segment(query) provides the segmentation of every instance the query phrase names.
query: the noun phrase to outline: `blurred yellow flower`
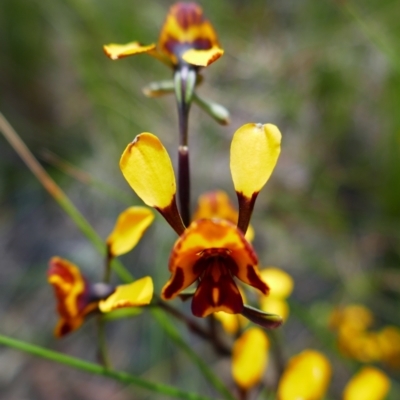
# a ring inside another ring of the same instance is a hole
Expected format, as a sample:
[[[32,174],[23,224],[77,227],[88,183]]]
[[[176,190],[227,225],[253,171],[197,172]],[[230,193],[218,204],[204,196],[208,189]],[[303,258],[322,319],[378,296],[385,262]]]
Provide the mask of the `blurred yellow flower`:
[[[290,359],[286,368],[279,382],[277,394],[278,400],[318,400],[323,399],[327,390],[331,376],[331,365],[327,358],[320,352],[313,350],[305,350]]]
[[[344,307],[339,307],[334,310],[330,318],[330,327],[335,330],[341,326],[345,325],[349,326],[352,330],[356,330],[360,331],[365,330],[370,327],[373,323],[374,319],[373,314],[368,308],[362,305],[356,304],[351,304]]]
[[[343,393],[343,400],[383,400],[386,396],[390,388],[390,380],[383,372],[376,368],[372,367],[364,367],[355,375],[352,378],[347,384]]]
[[[375,362],[382,362],[393,368],[400,368],[400,329],[393,326],[387,326],[378,331],[369,330],[374,320],[372,312],[367,308],[361,305],[355,304],[344,307],[336,308],[332,313],[330,320],[330,327],[337,332],[338,347],[343,354],[364,363]]]
[[[289,312],[289,307],[286,298],[289,297],[292,292],[294,284],[291,276],[283,270],[275,267],[269,267],[259,271],[264,282],[268,282],[270,289],[269,296],[260,296],[260,307],[263,311],[267,311],[281,316],[284,321],[288,318]]]
[[[235,382],[243,389],[247,390],[259,383],[267,367],[268,361],[269,339],[263,330],[257,327],[250,328],[243,333],[239,339],[234,343],[232,357],[232,374]]]
[[[397,327],[391,326],[387,326],[377,333],[377,339],[381,350],[381,354],[382,360],[385,364],[392,368],[400,368],[400,329]]]
[[[204,18],[202,8],[195,3],[186,3],[180,2],[171,6],[160,34],[158,44],[142,45],[136,41],[125,44],[117,44],[113,43],[103,46],[104,51],[108,57],[114,60],[125,57],[138,54],[148,54],[158,59],[171,67],[176,67],[184,63],[200,67],[208,66],[222,56],[224,51],[220,48],[216,33],[210,22]]]

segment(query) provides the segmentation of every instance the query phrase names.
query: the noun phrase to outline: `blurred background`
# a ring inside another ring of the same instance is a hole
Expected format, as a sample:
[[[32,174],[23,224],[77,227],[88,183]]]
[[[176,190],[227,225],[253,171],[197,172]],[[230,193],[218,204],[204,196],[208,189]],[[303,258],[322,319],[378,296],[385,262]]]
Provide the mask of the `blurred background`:
[[[307,347],[322,350],[333,364],[334,372],[328,399],[339,399],[345,384],[358,366],[335,351],[334,334],[328,328],[329,315],[335,306],[361,302],[376,315],[374,329],[400,324],[400,34],[400,2],[393,0],[292,0],[246,1],[220,0],[216,2],[199,1],[217,31],[226,54],[205,71],[199,94],[225,105],[231,111],[231,124],[223,128],[193,104],[190,123],[193,208],[200,193],[214,189],[224,189],[235,199],[229,168],[229,145],[234,131],[246,122],[275,123],[283,134],[281,158],[270,180],[258,198],[253,218],[256,235],[254,243],[263,266],[276,265],[294,277],[291,316],[280,331],[285,359]],[[159,136],[176,162],[177,118],[173,95],[149,100],[140,89],[152,81],[171,78],[171,70],[146,55],[112,61],[103,54],[102,44],[138,40],[144,44],[156,41],[171,1],[2,0],[0,6],[0,109],[38,159],[102,237],[107,237],[119,212],[131,204],[142,204],[122,177],[118,164],[123,149],[138,134],[147,130]],[[96,360],[95,320],[87,322],[80,330],[59,341],[51,334],[57,319],[52,290],[46,282],[47,261],[55,254],[75,262],[93,280],[101,280],[103,260],[87,239],[40,185],[5,139],[0,134],[0,332],[92,361]],[[101,399],[114,400],[164,398],[92,376],[2,347],[0,351],[0,398],[10,400]],[[109,324],[107,330],[113,362],[119,368],[150,379],[212,396],[213,391],[147,312],[137,318]],[[167,268],[168,255],[176,235],[159,216],[137,248],[121,260],[137,278],[151,273],[158,292],[169,276]],[[230,386],[229,359],[217,359],[208,344],[190,335],[182,325],[182,334]],[[399,371],[377,365],[392,377],[391,400],[400,398]],[[60,164],[60,158],[80,170],[79,174]],[[176,300],[176,307],[188,309]]]

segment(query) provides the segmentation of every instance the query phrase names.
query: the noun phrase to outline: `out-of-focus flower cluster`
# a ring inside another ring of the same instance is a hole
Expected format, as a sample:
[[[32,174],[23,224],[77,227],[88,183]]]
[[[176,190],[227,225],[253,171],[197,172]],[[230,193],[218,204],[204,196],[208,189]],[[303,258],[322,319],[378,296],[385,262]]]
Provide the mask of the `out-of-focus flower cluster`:
[[[332,367],[327,357],[322,353],[315,350],[307,349],[292,357],[289,361],[278,385],[277,400],[322,400],[325,396],[330,384],[332,372]],[[383,400],[388,394],[390,387],[390,381],[384,372],[374,367],[367,366],[360,369],[348,382],[343,390],[341,399],[346,400]]]
[[[343,354],[358,361],[365,363],[381,362],[392,368],[400,368],[400,328],[393,326],[385,326],[379,330],[375,330],[371,329],[374,322],[374,318],[373,314],[369,309],[362,305],[356,304],[353,304],[335,309],[330,318],[330,326],[337,334],[338,347]]]

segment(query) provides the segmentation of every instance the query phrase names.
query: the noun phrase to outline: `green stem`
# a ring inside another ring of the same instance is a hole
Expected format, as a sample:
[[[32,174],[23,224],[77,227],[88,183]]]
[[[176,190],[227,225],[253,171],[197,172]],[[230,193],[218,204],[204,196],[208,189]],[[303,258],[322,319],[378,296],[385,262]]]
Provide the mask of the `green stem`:
[[[209,367],[205,361],[203,361],[181,337],[175,326],[170,323],[165,313],[158,309],[152,309],[152,315],[162,327],[169,337],[181,348],[182,348],[193,363],[197,366],[204,376],[214,387],[222,395],[224,399],[229,400],[235,400],[234,396],[233,396],[229,390],[219,378],[215,374]]]
[[[111,369],[111,362],[108,353],[106,340],[105,329],[105,321],[103,320],[101,315],[100,314],[97,318],[98,340],[98,345],[99,357],[103,366],[108,369]]]
[[[188,392],[183,391],[171,386],[151,382],[130,374],[123,372],[116,371],[108,369],[100,365],[86,361],[57,352],[50,350],[15,339],[6,336],[0,335],[0,344],[49,360],[57,362],[79,370],[110,378],[125,384],[130,384],[164,395],[186,400],[212,400],[211,398]]]
[[[0,112],[0,129],[13,148],[20,156],[44,187],[52,196],[92,243],[99,252],[105,256],[106,251],[106,247],[103,241],[79,211],[75,207],[62,190],[46,172],[23,142],[15,131]],[[206,378],[215,386],[220,387],[220,391],[226,392],[225,399],[234,400],[229,392],[208,367],[192,350],[183,340],[174,326],[164,315],[160,314],[159,310],[152,310],[152,314],[158,321],[175,342],[191,359],[198,367]],[[118,260],[114,259],[111,263],[112,268],[123,282],[128,283],[134,279],[130,273]],[[199,399],[202,397],[191,397]],[[183,398],[191,398],[189,397],[180,397]]]
[[[70,200],[65,193],[50,176],[37,160],[22,140],[0,111],[0,130],[6,139],[32,172],[47,191],[73,221],[85,236],[91,241],[94,246],[102,255],[106,255],[106,247],[103,240],[99,237],[97,233]],[[122,281],[129,282],[133,280],[132,276],[120,262],[115,259],[111,265]]]

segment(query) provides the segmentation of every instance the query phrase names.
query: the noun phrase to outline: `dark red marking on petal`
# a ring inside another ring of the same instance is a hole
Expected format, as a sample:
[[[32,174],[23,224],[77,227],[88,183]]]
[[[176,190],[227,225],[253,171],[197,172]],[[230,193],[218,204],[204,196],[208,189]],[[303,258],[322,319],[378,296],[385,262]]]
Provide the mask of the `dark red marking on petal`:
[[[212,47],[212,43],[210,39],[206,38],[201,38],[201,37],[196,39],[191,43],[190,43],[193,48],[200,50],[207,50],[211,48]]]
[[[258,289],[265,295],[269,293],[269,288],[267,284],[261,280],[261,279],[257,274],[254,266],[248,264],[247,269],[247,277],[252,286]]]
[[[193,298],[192,303],[192,311],[195,316],[204,317],[213,312],[222,310],[234,313],[241,313],[243,308],[243,303],[241,295],[233,279],[226,262],[229,257],[214,256],[206,260],[208,264],[201,279],[201,281]]]
[[[166,286],[163,292],[163,297],[166,299],[170,299],[174,294],[178,293],[183,286],[184,280],[184,273],[182,268],[180,267],[176,267],[176,269],[171,282],[170,282],[168,286]]]
[[[242,192],[236,192],[237,194],[239,210],[238,224],[237,225],[240,230],[245,234],[248,228],[255,203],[259,192],[253,193],[251,198],[244,196]]]
[[[73,328],[67,321],[63,321],[62,325],[58,328],[58,330],[57,335],[60,337],[64,336],[72,332]]]
[[[190,26],[195,25],[200,25],[204,20],[202,9],[195,3],[177,3],[171,10],[175,17],[179,25],[186,31]]]

